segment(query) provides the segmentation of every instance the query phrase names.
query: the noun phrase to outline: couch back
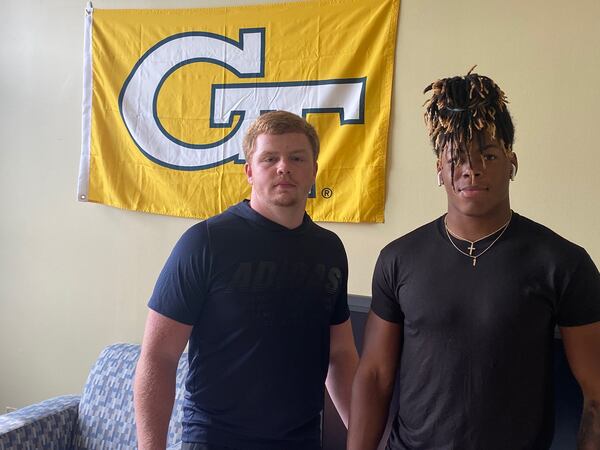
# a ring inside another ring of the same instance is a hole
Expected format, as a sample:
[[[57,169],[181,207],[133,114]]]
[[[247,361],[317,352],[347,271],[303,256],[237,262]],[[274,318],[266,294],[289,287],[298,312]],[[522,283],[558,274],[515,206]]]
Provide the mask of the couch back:
[[[129,450],[137,448],[133,403],[133,381],[135,369],[140,353],[140,346],[132,344],[114,344],[103,350],[90,373],[83,391],[79,407],[79,413],[73,441],[73,450]],[[180,441],[182,429],[181,425],[185,378],[188,370],[187,353],[184,353],[180,359],[176,379],[176,398],[169,427],[168,446]]]

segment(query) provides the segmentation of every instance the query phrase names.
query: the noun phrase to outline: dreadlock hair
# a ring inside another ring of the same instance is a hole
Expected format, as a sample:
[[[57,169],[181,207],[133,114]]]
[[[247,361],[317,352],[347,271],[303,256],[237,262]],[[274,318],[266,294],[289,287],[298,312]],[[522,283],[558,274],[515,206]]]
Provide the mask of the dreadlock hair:
[[[432,90],[432,97],[424,103],[426,110],[424,114],[425,121],[435,154],[439,159],[444,150],[448,152],[453,160],[459,160],[461,155],[466,153],[467,158],[471,163],[468,149],[468,145],[474,136],[486,131],[491,137],[500,140],[507,153],[511,153],[514,139],[514,128],[510,114],[507,108],[507,99],[504,93],[492,79],[472,72],[476,65],[466,75],[440,79],[427,86],[424,90],[424,94]]]

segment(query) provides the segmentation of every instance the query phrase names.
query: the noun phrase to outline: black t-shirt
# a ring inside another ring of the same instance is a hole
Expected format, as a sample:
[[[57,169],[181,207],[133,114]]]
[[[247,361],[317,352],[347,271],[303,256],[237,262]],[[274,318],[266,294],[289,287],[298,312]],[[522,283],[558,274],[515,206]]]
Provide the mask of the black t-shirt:
[[[306,214],[301,227],[290,230],[265,218],[251,209],[246,201],[219,215],[193,226],[180,238],[160,275],[149,303],[150,308],[181,323],[193,325],[189,350],[190,368],[186,383],[183,440],[249,450],[258,449],[320,449],[320,415],[324,399],[324,386],[329,360],[329,327],[348,320],[347,289],[347,259],[342,243],[335,234],[314,224]]]
[[[547,228],[515,213],[503,236],[473,266],[471,258],[459,253],[450,243],[445,231],[442,217],[391,243],[382,250],[374,272],[372,311],[385,320],[403,324],[403,340],[399,370],[399,409],[388,444],[388,449],[459,450],[529,450],[548,449],[551,445],[554,424],[552,364],[553,332],[555,325],[574,326],[600,321],[600,274],[584,249],[567,241]],[[498,235],[476,243],[475,255],[486,248]]]

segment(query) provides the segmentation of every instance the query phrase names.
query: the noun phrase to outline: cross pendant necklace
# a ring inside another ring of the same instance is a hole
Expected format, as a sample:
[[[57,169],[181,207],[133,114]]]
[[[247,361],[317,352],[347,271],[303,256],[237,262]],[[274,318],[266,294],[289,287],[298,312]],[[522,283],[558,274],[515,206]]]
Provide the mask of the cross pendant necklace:
[[[508,221],[497,230],[475,241],[472,241],[465,239],[450,231],[446,222],[447,216],[444,219],[444,227],[449,241],[456,250],[462,254],[472,259],[472,266],[475,267],[477,263],[477,258],[481,256],[489,250],[502,236],[507,229],[511,221],[513,213],[511,209]],[[483,240],[497,233],[500,232],[499,234],[487,247],[477,254],[472,254],[476,249],[474,246],[475,243]],[[466,249],[470,251],[468,254],[459,248],[454,242],[451,237],[451,235],[455,236],[458,239],[469,242],[470,246]]]

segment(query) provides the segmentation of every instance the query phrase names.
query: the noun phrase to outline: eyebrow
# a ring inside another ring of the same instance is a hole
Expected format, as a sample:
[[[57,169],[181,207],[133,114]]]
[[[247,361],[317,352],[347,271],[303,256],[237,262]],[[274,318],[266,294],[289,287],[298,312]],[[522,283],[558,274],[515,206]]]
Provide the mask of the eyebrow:
[[[308,153],[312,150],[305,148],[298,148],[296,149],[290,150],[289,154],[290,153]],[[280,153],[280,151],[276,150],[265,150],[264,154],[265,153],[271,154]]]
[[[290,151],[288,155],[308,154],[312,151],[309,149],[299,148],[301,149],[295,149]],[[266,150],[261,154],[264,156],[270,156],[279,155],[280,153],[279,151],[275,150]]]

